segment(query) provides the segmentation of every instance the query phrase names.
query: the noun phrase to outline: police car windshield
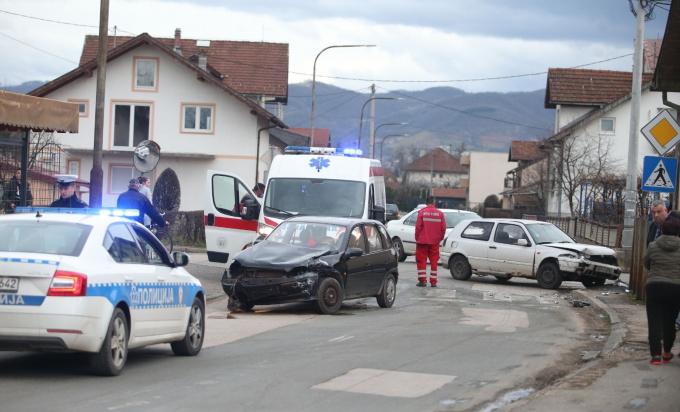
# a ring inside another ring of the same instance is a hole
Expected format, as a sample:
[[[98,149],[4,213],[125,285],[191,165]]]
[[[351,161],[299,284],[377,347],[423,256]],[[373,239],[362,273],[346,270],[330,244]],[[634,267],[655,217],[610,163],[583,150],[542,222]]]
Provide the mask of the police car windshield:
[[[354,217],[359,218],[363,216],[365,193],[365,182],[322,179],[286,178],[273,178],[269,180],[264,206],[264,215],[282,219],[286,219],[293,215],[306,215],[344,217]]]
[[[3,222],[0,226],[0,252],[13,252],[76,256],[80,254],[92,228],[91,226],[67,222],[49,222],[37,221]]]

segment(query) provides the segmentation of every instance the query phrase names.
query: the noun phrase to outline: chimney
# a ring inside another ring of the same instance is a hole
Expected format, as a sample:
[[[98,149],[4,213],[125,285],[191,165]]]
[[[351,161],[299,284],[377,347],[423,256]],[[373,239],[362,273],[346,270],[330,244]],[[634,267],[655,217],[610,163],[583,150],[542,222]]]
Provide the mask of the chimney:
[[[202,70],[207,71],[207,55],[204,51],[200,51],[198,57],[198,65]]]
[[[181,31],[180,27],[175,29],[175,34],[173,51],[180,55],[182,54],[181,47]]]

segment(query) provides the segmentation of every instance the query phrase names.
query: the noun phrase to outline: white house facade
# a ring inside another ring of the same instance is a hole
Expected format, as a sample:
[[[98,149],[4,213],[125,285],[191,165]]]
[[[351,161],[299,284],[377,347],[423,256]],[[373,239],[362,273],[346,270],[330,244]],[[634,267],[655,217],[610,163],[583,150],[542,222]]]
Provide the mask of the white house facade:
[[[240,95],[223,84],[208,72],[144,33],[133,40],[109,51],[105,97],[103,147],[103,166],[104,178],[102,206],[115,206],[118,195],[127,189],[127,181],[141,174],[133,168],[133,148],[143,140],[153,140],[161,146],[161,159],[156,169],[148,175],[154,183],[160,173],[169,168],[179,177],[181,196],[180,210],[203,210],[205,199],[206,170],[221,170],[240,176],[249,186],[260,180],[266,175],[271,157],[269,135],[265,128],[275,126],[286,127],[283,123],[256,103]],[[81,104],[80,133],[58,136],[66,152],[65,172],[77,174],[88,181],[92,164],[97,67],[82,65],[73,71],[35,90],[32,94]]]

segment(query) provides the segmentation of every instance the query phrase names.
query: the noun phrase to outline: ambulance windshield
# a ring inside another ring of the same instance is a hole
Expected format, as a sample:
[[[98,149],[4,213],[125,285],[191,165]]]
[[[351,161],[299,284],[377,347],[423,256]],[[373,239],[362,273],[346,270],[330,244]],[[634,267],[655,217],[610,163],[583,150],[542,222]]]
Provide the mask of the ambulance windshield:
[[[323,179],[283,178],[273,178],[269,180],[264,206],[264,212],[266,216],[282,219],[286,219],[296,215],[305,215],[361,218],[364,211],[366,186],[364,182]]]

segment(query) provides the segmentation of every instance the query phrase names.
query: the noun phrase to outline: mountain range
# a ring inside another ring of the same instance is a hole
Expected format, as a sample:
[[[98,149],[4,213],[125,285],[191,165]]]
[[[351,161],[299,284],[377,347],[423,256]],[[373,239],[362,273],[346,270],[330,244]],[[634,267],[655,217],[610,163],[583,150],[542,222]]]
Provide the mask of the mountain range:
[[[437,146],[460,148],[462,144],[466,150],[497,151],[507,151],[512,140],[533,140],[550,136],[554,121],[554,110],[544,109],[545,90],[503,93],[490,92],[480,93],[468,93],[460,89],[449,87],[434,87],[419,91],[409,91],[399,90],[376,93],[376,126],[386,123],[409,123],[402,126],[381,126],[376,135],[377,151],[382,137],[389,134],[409,134],[405,137],[394,137],[385,148],[385,157],[389,158],[397,147],[411,146],[420,149],[426,149]],[[359,91],[348,90],[316,82],[316,104],[315,127],[331,129],[332,146],[355,146],[358,139],[362,106],[371,96],[366,88]],[[311,82],[289,85],[288,105],[282,106],[283,121],[291,127],[310,127]],[[365,105],[362,135],[362,148],[366,151],[369,132],[368,118],[371,103]],[[275,106],[267,106],[272,112],[277,113]],[[386,101],[385,97],[400,98]]]

